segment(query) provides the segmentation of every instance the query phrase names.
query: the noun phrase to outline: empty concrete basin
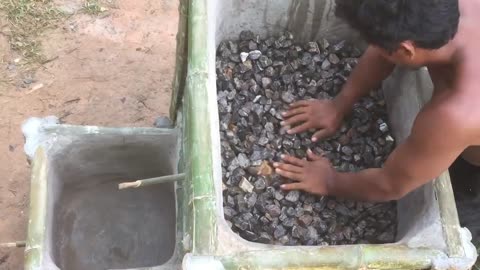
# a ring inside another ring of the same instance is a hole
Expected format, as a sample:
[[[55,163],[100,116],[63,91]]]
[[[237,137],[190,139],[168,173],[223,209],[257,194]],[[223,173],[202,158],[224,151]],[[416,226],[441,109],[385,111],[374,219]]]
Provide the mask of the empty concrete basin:
[[[148,133],[123,134],[116,132],[104,134],[72,133],[61,135],[55,134],[55,143],[45,143],[45,160],[41,160],[37,151],[35,162],[46,163],[46,207],[44,224],[46,228],[42,243],[41,269],[63,269],[68,270],[101,269],[136,269],[170,264],[175,251],[176,239],[176,216],[175,183],[170,183],[129,190],[118,190],[118,183],[172,174],[176,173],[177,159],[177,138],[175,132],[156,134],[154,129],[149,129]],[[32,208],[40,206],[32,204]],[[74,128],[81,131],[81,127]]]

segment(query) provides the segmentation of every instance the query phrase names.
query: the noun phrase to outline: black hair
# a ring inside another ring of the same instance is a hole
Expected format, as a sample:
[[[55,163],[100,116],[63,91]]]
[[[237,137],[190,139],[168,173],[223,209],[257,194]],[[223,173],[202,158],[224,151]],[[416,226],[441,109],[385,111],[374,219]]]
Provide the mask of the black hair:
[[[403,41],[409,40],[413,41],[416,46],[426,49],[437,49],[448,43],[455,35],[458,29],[459,20],[460,14],[458,0],[336,0],[336,15],[346,21],[351,27],[360,32],[367,42],[385,49],[390,52],[395,51]]]

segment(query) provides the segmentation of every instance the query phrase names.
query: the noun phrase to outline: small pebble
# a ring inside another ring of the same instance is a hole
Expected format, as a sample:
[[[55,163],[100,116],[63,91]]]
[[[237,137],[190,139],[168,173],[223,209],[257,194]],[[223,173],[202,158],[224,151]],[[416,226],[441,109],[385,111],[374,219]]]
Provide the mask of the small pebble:
[[[239,186],[244,192],[248,192],[249,193],[253,192],[254,187],[244,176],[240,182]]]
[[[286,195],[285,200],[286,200],[294,203],[298,201],[300,196],[300,192],[298,191],[291,191]]]
[[[248,53],[244,52],[243,51],[240,55],[241,61],[244,62],[246,61],[249,55]]]
[[[254,50],[248,53],[248,57],[252,60],[256,60],[260,58],[261,55],[262,57],[262,55],[261,51],[257,50]]]

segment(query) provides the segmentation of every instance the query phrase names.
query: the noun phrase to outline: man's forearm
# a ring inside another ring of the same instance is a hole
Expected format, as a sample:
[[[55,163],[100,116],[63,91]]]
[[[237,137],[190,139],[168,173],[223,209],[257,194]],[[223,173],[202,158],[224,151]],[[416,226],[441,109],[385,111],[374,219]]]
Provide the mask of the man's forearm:
[[[341,113],[345,115],[349,113],[356,102],[362,97],[366,95],[375,88],[379,86],[379,84],[391,74],[394,68],[394,64],[390,63],[382,56],[379,53],[374,47],[369,47],[361,57],[358,64],[354,69],[340,93],[335,97],[334,101]]]
[[[379,168],[372,169],[368,169],[355,173],[343,173],[337,172],[335,176],[328,184],[328,195],[349,198],[364,201],[378,201],[376,202],[388,201],[398,199],[398,197],[402,195],[400,190],[395,190],[394,180],[386,173],[385,169]]]

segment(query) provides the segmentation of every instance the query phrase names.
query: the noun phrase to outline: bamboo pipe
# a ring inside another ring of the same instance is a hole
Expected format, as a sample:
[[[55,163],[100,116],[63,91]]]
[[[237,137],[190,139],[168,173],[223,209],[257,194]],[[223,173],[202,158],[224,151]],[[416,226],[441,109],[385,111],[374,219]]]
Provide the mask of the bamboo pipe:
[[[137,188],[145,186],[154,185],[158,184],[174,182],[184,180],[186,174],[182,173],[180,174],[179,174],[164,176],[153,178],[146,179],[142,180],[136,180],[138,181],[120,183],[118,186],[119,190],[127,189],[132,188]]]

